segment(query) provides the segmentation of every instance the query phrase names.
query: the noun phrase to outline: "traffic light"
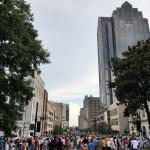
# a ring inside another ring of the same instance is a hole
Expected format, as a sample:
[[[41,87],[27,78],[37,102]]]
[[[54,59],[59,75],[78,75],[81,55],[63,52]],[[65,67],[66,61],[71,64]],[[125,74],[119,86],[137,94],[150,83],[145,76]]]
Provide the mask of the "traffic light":
[[[39,121],[37,121],[37,130],[35,131],[40,132],[41,126],[41,122]]]
[[[34,124],[30,124],[30,128],[29,126],[30,130],[34,130],[35,126],[34,128]]]

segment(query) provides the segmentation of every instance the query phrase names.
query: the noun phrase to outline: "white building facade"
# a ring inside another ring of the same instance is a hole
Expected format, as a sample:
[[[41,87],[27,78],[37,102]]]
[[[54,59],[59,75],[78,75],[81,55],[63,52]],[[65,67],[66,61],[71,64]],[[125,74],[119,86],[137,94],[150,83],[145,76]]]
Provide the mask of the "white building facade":
[[[81,130],[85,130],[88,129],[88,108],[80,108],[80,115],[78,119],[79,121],[78,120],[79,126],[80,131]]]
[[[42,128],[41,124],[42,120],[41,120],[43,117],[43,109],[44,93],[44,85],[45,85],[43,81],[40,76],[41,75],[39,75],[35,72],[34,78],[29,78],[33,81],[32,82],[31,84],[34,89],[33,92],[34,95],[32,99],[26,107],[25,105],[25,111],[24,111],[22,120],[18,121],[18,123],[17,124],[21,132],[21,136],[23,137],[27,137],[33,134],[34,130],[35,118],[36,111],[36,107],[38,107],[37,112],[37,121],[40,122],[40,128]],[[39,135],[42,133],[38,132],[35,134]]]
[[[129,132],[129,126],[128,117],[124,117],[124,112],[125,106],[123,105],[117,105],[117,101],[116,103],[112,103],[114,104],[110,105],[109,109],[110,111],[110,123],[113,130],[114,131],[117,133],[120,133],[121,134]]]
[[[140,123],[141,129],[140,133],[141,135],[150,137],[149,127],[147,119],[147,115],[145,111],[146,110],[140,110],[136,111],[138,112]],[[129,119],[129,128],[130,134],[139,134],[137,130],[137,126],[136,121],[137,119],[132,116],[130,116]]]
[[[62,128],[66,128],[69,127],[69,104],[62,104],[62,119],[61,117]]]

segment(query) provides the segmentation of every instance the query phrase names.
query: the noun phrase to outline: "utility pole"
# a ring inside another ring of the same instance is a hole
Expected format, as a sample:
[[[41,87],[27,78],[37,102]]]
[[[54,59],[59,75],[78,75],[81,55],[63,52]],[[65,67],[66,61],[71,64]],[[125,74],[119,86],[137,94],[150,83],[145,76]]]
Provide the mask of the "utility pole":
[[[34,132],[34,138],[35,140],[36,133],[37,121],[37,117],[38,105],[38,101],[36,104],[36,108],[35,119]]]

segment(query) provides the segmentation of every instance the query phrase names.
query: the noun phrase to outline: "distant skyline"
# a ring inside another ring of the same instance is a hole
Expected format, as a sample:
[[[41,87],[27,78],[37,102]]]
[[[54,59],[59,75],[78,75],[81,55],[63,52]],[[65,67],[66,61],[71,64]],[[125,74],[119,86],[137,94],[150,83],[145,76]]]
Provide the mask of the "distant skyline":
[[[34,25],[37,30],[39,34],[39,38],[42,42],[44,48],[49,50],[51,54],[50,61],[51,59],[52,63],[41,67],[42,69],[41,77],[45,83],[45,88],[47,89],[49,96],[49,100],[61,102],[70,104],[70,125],[78,125],[78,119],[77,117],[79,113],[80,107],[82,107],[84,96],[87,95],[99,96],[98,66],[97,45],[97,27],[98,17],[105,16],[103,17],[112,16],[112,11],[121,6],[125,1],[123,0],[105,0],[105,2],[102,0],[45,0],[27,0],[27,2],[31,4],[31,11],[34,15]],[[150,10],[149,12],[150,0],[129,0],[133,7],[138,9],[143,12],[143,17],[150,19]]]

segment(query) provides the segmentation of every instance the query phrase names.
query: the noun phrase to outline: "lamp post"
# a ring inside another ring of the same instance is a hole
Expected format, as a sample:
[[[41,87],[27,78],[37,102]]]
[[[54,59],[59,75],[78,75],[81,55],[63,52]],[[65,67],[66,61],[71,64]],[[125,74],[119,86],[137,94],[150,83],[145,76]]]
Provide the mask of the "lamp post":
[[[34,132],[34,140],[36,135],[37,122],[37,117],[38,105],[38,101],[36,104],[36,108],[35,119]]]

